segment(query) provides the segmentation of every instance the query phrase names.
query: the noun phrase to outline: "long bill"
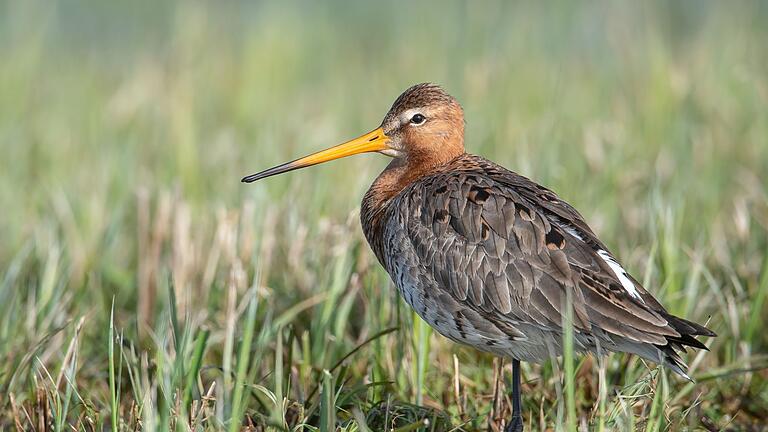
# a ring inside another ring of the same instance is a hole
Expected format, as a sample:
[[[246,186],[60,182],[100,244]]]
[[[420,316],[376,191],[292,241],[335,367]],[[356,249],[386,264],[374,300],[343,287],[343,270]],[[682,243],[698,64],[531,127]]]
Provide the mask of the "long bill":
[[[298,169],[349,156],[361,153],[372,152],[380,152],[389,149],[388,145],[389,139],[380,127],[370,132],[352,140],[292,161],[268,169],[245,177],[240,181],[248,183],[272,176]]]

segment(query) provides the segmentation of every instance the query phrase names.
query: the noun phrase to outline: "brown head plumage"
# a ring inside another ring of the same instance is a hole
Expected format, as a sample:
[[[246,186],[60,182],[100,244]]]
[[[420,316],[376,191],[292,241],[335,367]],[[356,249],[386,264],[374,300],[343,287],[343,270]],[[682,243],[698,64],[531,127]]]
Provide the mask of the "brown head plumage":
[[[394,150],[390,155],[407,159],[405,163],[416,169],[432,167],[448,161],[464,152],[464,118],[463,111],[459,103],[439,86],[429,83],[413,85],[397,98],[384,118],[381,127],[390,140],[389,146]]]

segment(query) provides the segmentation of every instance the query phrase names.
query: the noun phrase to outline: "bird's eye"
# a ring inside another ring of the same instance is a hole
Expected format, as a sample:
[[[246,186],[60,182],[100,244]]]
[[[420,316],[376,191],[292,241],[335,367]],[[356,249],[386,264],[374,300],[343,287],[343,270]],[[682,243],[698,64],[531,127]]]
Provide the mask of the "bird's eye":
[[[426,120],[425,116],[419,113],[417,113],[410,119],[410,123],[415,125],[419,125],[423,124]]]

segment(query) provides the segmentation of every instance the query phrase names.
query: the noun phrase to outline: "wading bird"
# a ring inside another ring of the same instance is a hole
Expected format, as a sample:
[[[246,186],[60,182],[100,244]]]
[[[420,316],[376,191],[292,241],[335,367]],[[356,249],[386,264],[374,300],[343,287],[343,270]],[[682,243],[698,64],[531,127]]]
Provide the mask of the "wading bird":
[[[353,140],[241,179],[245,183],[355,154],[374,151],[394,158],[365,194],[361,207],[361,224],[368,243],[406,302],[433,328],[453,341],[512,360],[512,391],[513,413],[506,431],[523,430],[520,390],[520,361],[539,362],[562,355],[564,315],[571,307],[574,350],[602,355],[609,351],[632,353],[665,366],[689,380],[684,363],[678,354],[687,346],[706,349],[694,336],[716,336],[710,329],[671,314],[628,273],[572,206],[562,200],[552,191],[489,160],[464,152],[464,113],[459,103],[438,86],[429,83],[414,85],[397,98],[378,128]]]

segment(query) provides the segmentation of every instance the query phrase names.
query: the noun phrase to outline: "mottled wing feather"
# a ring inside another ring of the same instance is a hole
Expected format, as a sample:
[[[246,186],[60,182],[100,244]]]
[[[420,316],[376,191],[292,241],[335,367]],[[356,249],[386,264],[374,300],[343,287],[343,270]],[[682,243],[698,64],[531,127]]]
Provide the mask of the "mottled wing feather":
[[[511,326],[505,330],[517,334],[512,328],[517,322],[533,325],[549,330],[560,328],[567,293],[571,293],[576,331],[589,334],[594,325],[607,332],[640,342],[664,345],[666,336],[681,337],[669,324],[659,303],[633,280],[643,301],[631,297],[605,262],[597,255],[596,250],[606,248],[595,236],[578,212],[551,191],[482,158],[466,155],[460,164],[416,182],[396,197],[390,220],[398,221],[393,229],[402,231],[414,250],[421,268],[433,277],[436,287],[470,311]],[[397,265],[395,256],[389,267]]]

